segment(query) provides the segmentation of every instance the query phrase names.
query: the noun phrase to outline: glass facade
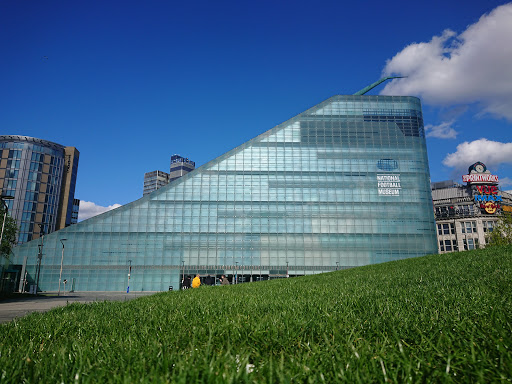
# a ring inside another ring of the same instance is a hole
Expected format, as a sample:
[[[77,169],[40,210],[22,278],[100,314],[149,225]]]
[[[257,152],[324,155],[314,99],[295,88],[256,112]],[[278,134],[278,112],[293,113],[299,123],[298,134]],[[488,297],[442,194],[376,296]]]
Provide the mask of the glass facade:
[[[12,135],[1,135],[0,140],[0,152],[1,156],[0,169],[0,185],[2,189],[2,194],[12,196],[15,200],[7,200],[10,215],[16,220],[19,229],[18,238],[19,243],[26,242],[38,237],[41,231],[40,223],[45,233],[52,232],[67,225],[71,224],[71,206],[61,207],[64,197],[73,200],[78,162],[77,155],[71,168],[71,181],[67,184],[63,182],[68,173],[66,158],[66,152],[69,148],[78,153],[73,147],[65,147],[59,144],[31,137]],[[69,216],[64,224],[59,223],[60,215]]]
[[[437,244],[426,148],[420,101],[413,97],[337,95],[325,101],[200,167],[139,200],[44,237],[40,284],[41,290],[57,290],[62,248],[60,239],[66,238],[62,279],[75,280],[75,289],[83,291],[98,290],[124,291],[128,284],[128,271],[131,264],[130,290],[156,291],[179,287],[183,275],[202,274],[237,276],[238,281],[254,281],[265,278],[310,274],[437,253]],[[35,274],[39,241],[35,240],[14,248],[14,263],[23,265],[25,258],[29,278]]]

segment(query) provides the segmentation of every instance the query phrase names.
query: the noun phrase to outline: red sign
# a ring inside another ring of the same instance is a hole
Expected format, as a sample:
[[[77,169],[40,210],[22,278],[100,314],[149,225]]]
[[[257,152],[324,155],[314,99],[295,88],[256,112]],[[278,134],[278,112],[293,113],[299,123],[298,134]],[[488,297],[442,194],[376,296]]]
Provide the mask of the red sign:
[[[480,194],[496,195],[498,191],[498,188],[495,186],[490,186],[484,185],[482,186],[476,186],[476,188]]]
[[[462,178],[463,182],[483,182],[498,183],[498,177],[497,175],[485,174],[469,174],[467,175],[463,175]]]

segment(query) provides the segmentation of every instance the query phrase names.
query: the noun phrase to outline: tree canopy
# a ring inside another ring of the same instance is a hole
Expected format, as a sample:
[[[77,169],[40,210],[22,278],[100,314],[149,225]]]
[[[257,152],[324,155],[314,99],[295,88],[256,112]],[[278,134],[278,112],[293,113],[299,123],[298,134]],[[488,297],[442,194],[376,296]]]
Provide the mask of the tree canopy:
[[[512,244],[512,214],[509,212],[504,212],[500,219],[497,223],[492,232],[488,235],[487,240],[487,246],[494,246],[507,245]]]
[[[17,229],[16,221],[8,214],[5,225],[1,244],[0,245],[0,255],[3,256],[8,257],[11,252],[12,247],[16,244],[16,238],[18,227]],[[5,207],[2,203],[0,206],[0,232],[2,227],[4,219]]]

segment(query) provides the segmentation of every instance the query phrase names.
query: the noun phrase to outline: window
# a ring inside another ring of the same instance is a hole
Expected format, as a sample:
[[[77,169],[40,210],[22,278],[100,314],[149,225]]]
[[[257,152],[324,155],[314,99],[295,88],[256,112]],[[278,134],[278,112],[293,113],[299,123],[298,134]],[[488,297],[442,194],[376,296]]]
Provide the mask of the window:
[[[440,251],[443,252],[449,252],[458,251],[457,241],[455,240],[441,240],[439,241],[440,247]]]
[[[444,224],[439,224],[437,225],[438,229],[438,235],[446,235],[455,234],[455,228],[454,223],[442,223]]]
[[[476,223],[475,221],[471,221],[469,222],[463,222],[461,223],[462,227],[462,233],[469,234],[478,232],[476,230]]]
[[[492,232],[494,228],[494,221],[483,221],[483,231],[486,232]]]
[[[470,250],[477,249],[478,247],[478,239],[468,238],[463,240],[464,246],[464,250]]]

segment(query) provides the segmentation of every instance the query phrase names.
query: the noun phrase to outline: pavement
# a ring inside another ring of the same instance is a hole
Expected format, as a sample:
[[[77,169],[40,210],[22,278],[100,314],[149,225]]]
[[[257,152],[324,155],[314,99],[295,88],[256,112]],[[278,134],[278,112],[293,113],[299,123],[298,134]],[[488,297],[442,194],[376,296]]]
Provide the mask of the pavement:
[[[158,292],[132,292],[128,293],[124,292],[72,292],[65,295],[57,296],[57,293],[45,293],[36,295],[24,294],[15,295],[0,301],[0,324],[9,322],[16,318],[20,318],[33,312],[45,312],[56,307],[64,306],[74,302],[85,303],[97,301],[124,301],[154,294]]]

